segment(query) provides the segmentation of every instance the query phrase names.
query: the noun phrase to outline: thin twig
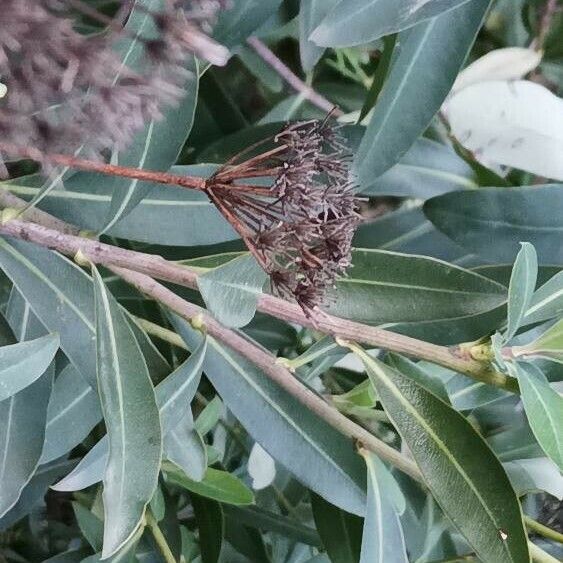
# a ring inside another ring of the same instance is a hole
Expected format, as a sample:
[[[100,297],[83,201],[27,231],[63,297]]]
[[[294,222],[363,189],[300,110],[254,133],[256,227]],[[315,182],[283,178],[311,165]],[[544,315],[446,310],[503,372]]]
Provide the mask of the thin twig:
[[[534,532],[542,536],[558,543],[563,544],[563,534],[559,533],[559,532],[540,523],[526,515],[524,515],[524,521],[527,527]]]
[[[338,117],[344,113],[331,102],[325,98],[304,82],[284,63],[257,37],[250,37],[247,42],[265,62],[266,62],[291,86],[305,98],[324,111],[331,112]]]
[[[258,299],[258,309],[262,312],[290,322],[313,328],[336,337],[359,342],[432,362],[458,372],[463,373],[482,382],[513,392],[518,392],[516,380],[494,370],[489,363],[477,361],[469,357],[458,347],[445,347],[429,343],[396,333],[319,312],[314,319],[307,316],[299,306],[268,294],[261,294]],[[109,266],[116,266],[130,269],[158,279],[197,290],[197,273],[184,266],[166,260],[159,256],[129,250],[102,243],[98,241],[63,233],[37,224],[17,219],[13,219],[0,226],[0,233],[31,241],[42,246],[50,248],[72,257],[81,254],[94,263]]]
[[[246,358],[259,368],[272,380],[301,402],[306,407],[343,434],[361,443],[365,447],[417,480],[422,480],[422,476],[415,463],[359,426],[336,410],[301,382],[284,367],[276,363],[276,357],[267,351],[257,346],[243,336],[223,326],[214,319],[203,309],[182,299],[170,290],[147,275],[116,267],[108,268],[136,288],[141,292],[167,307],[189,321],[198,318],[198,322],[203,322],[207,334],[231,348]]]
[[[167,542],[167,541],[150,509],[146,512],[146,522],[163,557],[167,563],[175,563],[176,560]]]

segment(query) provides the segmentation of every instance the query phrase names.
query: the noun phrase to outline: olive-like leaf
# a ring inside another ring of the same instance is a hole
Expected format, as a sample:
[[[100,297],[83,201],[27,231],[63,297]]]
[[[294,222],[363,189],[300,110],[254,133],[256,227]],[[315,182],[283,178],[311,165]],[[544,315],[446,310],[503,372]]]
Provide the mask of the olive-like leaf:
[[[508,308],[507,312],[508,316],[507,329],[504,335],[505,342],[510,340],[516,333],[521,324],[531,302],[537,281],[538,267],[537,256],[533,245],[526,243],[522,243],[522,247],[516,258],[510,281],[508,296]]]
[[[520,506],[506,474],[497,458],[467,420],[444,402],[404,375],[366,354],[361,348],[354,346],[354,350],[361,358],[389,417],[407,444],[434,497],[446,514],[461,532],[480,558],[486,561],[522,563],[530,560]]]
[[[358,45],[371,42],[379,38],[413,26],[420,22],[441,14],[468,1],[467,0],[348,0],[340,3],[330,11],[311,35],[311,40],[319,45],[335,47],[342,47]]]
[[[165,463],[163,467],[167,480],[172,483],[195,493],[201,496],[215,500],[219,502],[237,505],[246,505],[254,503],[254,496],[251,490],[240,480],[230,473],[212,468],[208,468],[203,479],[199,481],[192,480],[176,467],[169,463]]]
[[[365,507],[365,473],[362,469],[361,461],[354,451],[351,442],[302,405],[286,391],[267,377],[253,364],[213,338],[209,337],[208,350],[204,363],[204,371],[231,411],[256,441],[278,462],[287,468],[303,483],[330,502],[352,513],[363,514]],[[196,347],[202,336],[178,316],[171,316],[173,323],[190,349]]]
[[[362,539],[360,563],[369,563],[373,561],[395,563],[408,563],[406,548],[402,527],[397,511],[387,493],[384,480],[381,476],[386,474],[388,470],[383,464],[373,453],[365,451],[363,455],[367,465],[368,481],[368,497],[366,515],[364,522]]]
[[[563,472],[563,399],[549,384],[544,375],[538,367],[532,364],[517,363],[515,365],[525,410],[531,428],[538,442],[546,453],[559,467]]]
[[[162,442],[159,413],[154,392],[145,362],[133,333],[120,307],[105,287],[97,270],[93,267],[96,319],[97,376],[102,409],[109,439],[109,455],[104,475],[104,535],[103,558],[113,555],[129,541],[141,523],[146,506],[152,497],[156,488],[162,453]]]
[[[479,314],[491,310],[506,302],[506,287],[475,273],[437,259],[372,249],[356,249],[353,253],[353,265],[348,276],[338,281],[334,299],[329,302],[328,310],[335,315],[371,324],[391,322],[414,322],[449,319]]]
[[[34,340],[21,342],[8,346],[0,347],[0,402],[9,398],[37,380],[47,369],[51,363],[59,346],[59,338],[57,334],[52,334]]]
[[[369,186],[379,176],[399,161],[409,148],[424,131],[446,97],[472,45],[491,0],[472,0],[399,34],[398,41],[400,50],[392,65],[355,159],[355,164],[362,186]],[[337,7],[345,5],[341,2]]]

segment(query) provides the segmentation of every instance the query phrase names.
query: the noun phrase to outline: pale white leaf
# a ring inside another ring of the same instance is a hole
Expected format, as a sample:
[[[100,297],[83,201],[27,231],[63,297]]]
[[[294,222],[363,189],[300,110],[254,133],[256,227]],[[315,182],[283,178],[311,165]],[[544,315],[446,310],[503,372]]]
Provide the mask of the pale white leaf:
[[[252,488],[255,490],[260,490],[266,488],[272,484],[276,475],[275,463],[272,457],[257,443],[255,443],[251,451],[248,462],[248,472],[252,479]]]

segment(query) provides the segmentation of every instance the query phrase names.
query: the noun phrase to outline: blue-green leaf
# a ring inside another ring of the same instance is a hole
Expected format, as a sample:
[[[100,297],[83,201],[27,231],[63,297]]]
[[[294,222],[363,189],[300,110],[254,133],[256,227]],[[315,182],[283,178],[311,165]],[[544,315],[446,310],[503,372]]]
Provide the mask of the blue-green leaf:
[[[337,4],[339,0],[302,0],[300,4],[299,23],[299,49],[302,67],[307,72],[312,71],[324,52],[325,48],[317,45],[310,40],[310,36],[313,31],[330,11]]]
[[[162,452],[162,441],[158,409],[154,392],[145,362],[133,333],[118,304],[105,287],[97,270],[93,267],[96,317],[97,374],[100,397],[109,440],[109,455],[104,475],[104,558],[113,555],[129,541],[141,523],[146,506],[152,497],[156,488]]]
[[[515,365],[525,410],[531,428],[538,442],[546,453],[559,467],[563,472],[563,398],[552,388],[539,368],[532,364],[517,363]]]
[[[329,13],[311,35],[311,40],[320,45],[335,47],[342,47],[358,45],[371,42],[382,37],[413,26],[420,22],[439,15],[468,1],[469,0],[433,0],[429,1],[411,0],[349,0],[340,3],[333,9]]]
[[[198,277],[198,286],[208,308],[215,318],[224,325],[235,328],[239,328],[248,324],[255,315],[258,298],[267,279],[267,275],[252,256],[244,255]]]
[[[360,460],[353,450],[352,443],[299,403],[286,391],[267,377],[251,363],[209,336],[208,351],[204,363],[204,371],[231,411],[258,443],[277,461],[287,468],[302,482],[330,502],[352,513],[363,514],[365,506],[365,473]],[[190,348],[196,347],[202,337],[180,318],[173,316],[173,323]]]
[[[39,464],[44,437],[47,413],[47,408],[51,391],[54,372],[54,363],[33,383],[14,395],[0,403],[0,517],[4,516],[18,501],[22,492],[34,474]]]
[[[59,338],[57,334],[52,334],[34,340],[21,342],[8,346],[0,347],[0,403],[34,382],[45,372],[53,360],[59,345]]]
[[[533,245],[526,243],[522,243],[522,247],[517,256],[513,269],[510,281],[508,296],[508,308],[507,312],[508,318],[507,329],[503,339],[508,342],[516,333],[530,305],[536,284],[538,272],[538,267],[537,256]]]
[[[448,94],[480,28],[490,0],[473,0],[400,34],[398,40],[400,51],[393,63],[356,157],[355,164],[362,186],[369,186],[379,176],[397,162],[424,131]]]
[[[73,365],[69,363],[56,378],[48,408],[44,444],[40,462],[44,464],[61,457],[84,440],[89,433],[102,418],[98,395],[80,374]]]
[[[363,531],[360,563],[370,563],[374,561],[385,563],[408,563],[404,538],[401,523],[396,509],[393,505],[385,486],[385,482],[381,476],[389,471],[373,453],[365,451],[363,455],[367,465],[368,483],[368,499]]]
[[[480,558],[485,561],[523,563],[530,560],[520,507],[515,494],[499,461],[467,420],[444,402],[408,378],[368,355],[360,347],[354,346],[354,350],[361,358],[389,417],[408,446],[434,497],[446,514],[461,532]]]

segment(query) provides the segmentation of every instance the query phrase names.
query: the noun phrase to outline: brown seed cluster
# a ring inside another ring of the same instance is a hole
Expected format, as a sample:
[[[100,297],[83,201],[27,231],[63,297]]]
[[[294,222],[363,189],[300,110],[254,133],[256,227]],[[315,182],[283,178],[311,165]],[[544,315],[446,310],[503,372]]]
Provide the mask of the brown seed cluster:
[[[150,12],[143,1],[132,2],[123,0],[114,18],[100,14],[82,0],[2,0],[0,19],[0,80],[7,86],[7,93],[0,103],[0,135],[5,143],[37,149],[38,153],[71,153],[82,147],[82,153],[94,158],[105,149],[121,149],[129,144],[133,136],[146,122],[160,117],[162,107],[176,102],[183,96],[183,87],[190,76],[185,69],[185,58],[190,51],[205,57],[208,52],[211,62],[226,62],[227,52],[203,33],[202,28],[207,28],[222,5],[218,0],[196,0],[192,3],[166,0],[158,12]],[[141,19],[139,34],[130,26],[122,25],[128,19]],[[98,24],[91,33],[85,33],[80,19]],[[192,13],[194,21],[188,19]]]
[[[349,169],[349,157],[342,139],[328,121],[310,120],[289,125],[274,138],[274,148],[238,164],[229,163],[218,171],[208,182],[208,193],[213,202],[239,233],[256,259],[270,276],[272,288],[280,296],[294,298],[306,313],[310,314],[313,309],[322,303],[327,291],[334,286],[337,277],[343,275],[350,265],[352,238],[360,219]],[[250,178],[269,179],[271,186],[247,183]]]

